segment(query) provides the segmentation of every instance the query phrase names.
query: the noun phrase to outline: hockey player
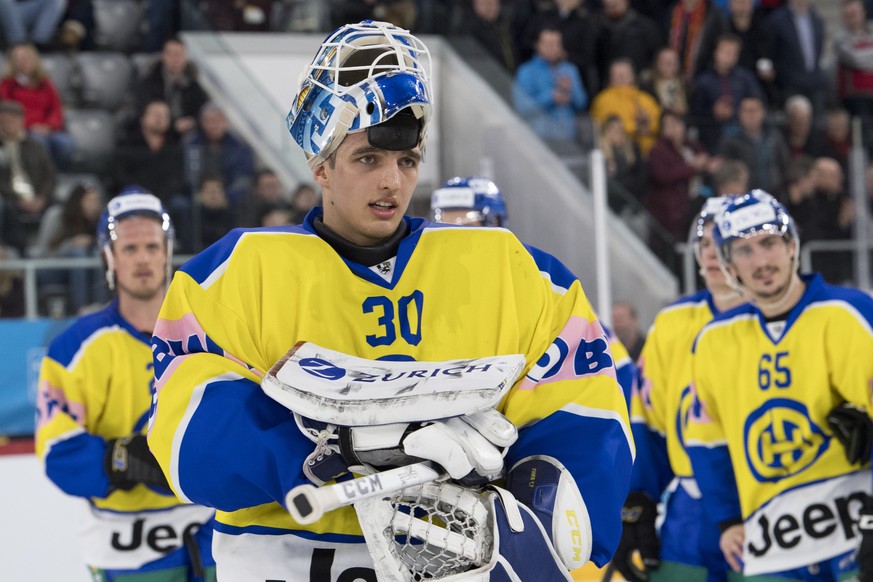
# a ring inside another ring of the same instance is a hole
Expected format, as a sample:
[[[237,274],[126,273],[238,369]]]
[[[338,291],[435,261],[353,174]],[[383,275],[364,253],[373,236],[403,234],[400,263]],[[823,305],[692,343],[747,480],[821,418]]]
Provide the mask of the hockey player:
[[[258,386],[300,340],[375,363],[387,369],[407,362],[436,363],[518,353],[523,371],[483,426],[467,415],[402,426],[390,455],[400,466],[415,460],[434,461],[458,482],[481,483],[508,474],[501,494],[470,485],[452,491],[484,500],[487,510],[473,520],[488,527],[473,543],[493,539],[493,548],[469,563],[480,579],[540,581],[570,580],[568,572],[590,560],[601,566],[609,560],[620,537],[620,507],[625,496],[634,452],[625,407],[606,340],[577,279],[552,256],[523,246],[508,230],[462,228],[405,216],[418,176],[432,106],[428,51],[418,38],[387,23],[366,21],[333,31],[307,69],[287,120],[292,136],[305,153],[323,195],[323,207],[312,209],[301,226],[235,231],[187,263],[174,277],[153,338],[157,395],[149,444],[179,497],[218,508],[214,552],[222,582],[261,580],[375,581],[377,564],[397,557],[363,541],[361,523],[383,528],[382,545],[398,543],[393,524],[369,523],[349,506],[332,511],[310,526],[293,521],[284,505],[291,489],[304,483],[347,479],[349,466],[359,466],[367,450],[359,438],[361,427],[322,425],[319,430],[269,397]],[[301,374],[331,383],[346,371],[322,358],[309,358]],[[508,428],[511,442],[501,455],[493,428]],[[439,404],[414,410],[419,415],[441,416]],[[448,558],[441,552],[420,565],[430,569]],[[396,411],[388,404],[369,412],[376,418]],[[417,522],[427,533],[440,524]],[[366,465],[388,467],[371,458]],[[357,405],[366,406],[366,389]]]
[[[702,330],[695,343],[692,364],[696,401],[692,406],[685,442],[708,514],[722,527],[720,545],[732,569],[754,580],[805,580],[834,581],[848,579],[858,570],[854,552],[859,540],[854,523],[871,488],[869,447],[864,454],[855,449],[853,439],[845,439],[843,411],[853,406],[869,414],[873,384],[873,299],[860,291],[828,285],[818,274],[798,275],[799,240],[793,221],[782,205],[765,192],[757,190],[735,198],[716,216],[715,239],[720,262],[731,282],[740,288],[749,303],[718,316]]]
[[[431,196],[431,217],[433,221],[451,224],[475,226],[506,227],[508,212],[504,197],[498,186],[491,179],[472,176],[470,177],[454,177],[443,183]],[[609,327],[603,326],[615,364],[616,376],[629,406],[632,387],[637,379],[637,370],[625,347]]]
[[[630,491],[623,513],[624,524],[622,539],[614,559],[617,568],[629,581],[654,580],[712,581],[726,579],[727,567],[718,545],[719,529],[708,520],[684,445],[684,431],[691,402],[691,347],[697,334],[714,316],[742,303],[744,299],[727,282],[719,264],[713,240],[714,215],[727,201],[726,196],[709,199],[692,224],[689,237],[706,289],[681,298],[658,313],[648,335],[639,359],[640,387],[632,398],[631,421],[638,452],[632,475]],[[669,488],[664,520],[658,537],[655,526],[657,504]],[[630,554],[638,549],[648,574],[638,571]]]
[[[110,201],[98,224],[97,239],[105,258],[108,287],[117,290],[117,297],[104,309],[78,319],[52,342],[41,366],[37,404],[36,448],[49,478],[66,493],[89,500],[90,510],[82,526],[81,543],[94,581],[145,580],[155,581],[214,580],[214,562],[211,557],[212,509],[183,503],[171,492],[162,472],[148,448],[145,433],[154,385],[150,337],[166,290],[172,254],[173,226],[158,198],[137,188],[129,188]]]
[[[460,225],[506,227],[507,210],[503,194],[495,183],[490,179],[473,176],[471,177],[455,177],[448,180],[431,194],[431,218],[437,222]]]

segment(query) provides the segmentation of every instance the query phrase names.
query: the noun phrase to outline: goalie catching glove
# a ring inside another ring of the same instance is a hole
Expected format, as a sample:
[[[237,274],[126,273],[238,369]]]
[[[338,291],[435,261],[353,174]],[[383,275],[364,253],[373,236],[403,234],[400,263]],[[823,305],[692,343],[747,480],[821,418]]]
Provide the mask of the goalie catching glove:
[[[433,482],[357,502],[355,507],[380,581],[400,582],[432,578],[443,581],[564,582],[572,580],[568,571],[586,563],[591,553],[591,531],[587,510],[572,477],[556,460],[546,457],[529,457],[516,464],[507,476],[507,486],[514,491],[493,487],[480,490],[445,482]]]
[[[170,493],[170,486],[157,461],[149,449],[145,435],[137,434],[107,441],[107,446],[104,458],[104,468],[109,478],[111,490],[129,490],[139,484],[143,484],[162,493]]]
[[[614,555],[613,562],[617,570],[630,582],[645,582],[648,578],[647,570],[657,569],[660,564],[660,546],[656,531],[657,505],[648,495],[640,491],[632,491],[628,496],[622,510],[622,520],[623,526],[621,539]],[[643,563],[644,569],[640,569],[633,561],[633,554],[635,550],[639,551]]]
[[[867,413],[862,407],[849,403],[843,403],[832,410],[827,417],[827,421],[837,440],[843,445],[845,454],[849,463],[864,465],[871,462],[871,453],[873,453],[873,422]]]

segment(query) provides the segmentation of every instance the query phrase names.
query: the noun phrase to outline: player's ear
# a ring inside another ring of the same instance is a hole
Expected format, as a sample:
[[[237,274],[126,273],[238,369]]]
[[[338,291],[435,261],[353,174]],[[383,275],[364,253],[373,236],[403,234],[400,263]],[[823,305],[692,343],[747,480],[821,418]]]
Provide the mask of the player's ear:
[[[330,164],[326,161],[313,168],[313,178],[316,183],[323,188],[329,185],[329,180],[331,171]]]

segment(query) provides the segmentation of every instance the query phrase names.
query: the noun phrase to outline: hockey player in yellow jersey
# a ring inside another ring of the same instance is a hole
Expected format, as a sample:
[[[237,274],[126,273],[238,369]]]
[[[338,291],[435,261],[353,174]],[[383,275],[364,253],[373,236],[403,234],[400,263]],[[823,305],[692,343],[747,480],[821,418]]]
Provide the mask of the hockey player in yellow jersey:
[[[507,227],[508,209],[503,193],[496,183],[490,179],[478,176],[454,177],[446,181],[431,194],[431,218],[437,222],[462,225],[494,227]],[[616,376],[630,408],[632,388],[637,380],[636,364],[629,355],[627,349],[610,328],[603,326],[614,361]]]
[[[157,396],[148,443],[179,497],[218,508],[213,549],[221,582],[264,580],[317,582],[435,579],[459,573],[479,580],[570,581],[569,571],[590,560],[603,566],[611,557],[620,535],[620,508],[626,492],[634,452],[625,404],[605,337],[578,280],[552,256],[522,244],[506,229],[445,225],[405,216],[417,179],[432,111],[429,53],[420,39],[387,23],[364,21],[331,32],[306,70],[287,120],[292,137],[305,153],[324,200],[299,226],[234,231],[183,266],[173,279],[153,337]],[[441,506],[455,509],[427,523],[401,511],[385,522],[344,506],[307,525],[291,518],[287,494],[300,486],[338,480],[342,487],[353,473],[379,471],[415,461],[434,462],[445,475],[440,482],[409,489],[432,516]],[[489,367],[492,356],[519,363],[496,406],[460,414],[446,411],[467,392],[435,403],[418,378],[448,377],[462,382]],[[367,408],[380,383],[403,377],[410,379],[396,397]],[[305,415],[278,396],[304,393],[319,397]],[[341,361],[364,361],[382,373],[351,376]],[[466,514],[472,527],[448,532],[442,524]],[[344,405],[365,409],[360,419],[347,419]],[[301,382],[281,380],[292,363]],[[481,488],[504,474],[503,488]],[[428,558],[409,555],[435,549]],[[299,349],[318,356],[298,358]],[[454,549],[444,545],[465,536]],[[424,541],[400,547],[404,539]]]
[[[89,510],[81,528],[80,539],[93,579],[105,582],[143,580],[165,582],[214,580],[214,563],[211,558],[211,522],[213,509],[182,503],[171,491],[147,445],[145,436],[154,383],[150,338],[166,289],[172,253],[173,227],[158,198],[133,186],[111,200],[102,215],[96,235],[107,265],[107,280],[111,289],[117,289],[117,298],[100,311],[80,318],[52,342],[41,366],[37,404],[36,448],[49,478],[66,493],[89,500]]]
[[[851,438],[846,440],[844,409],[865,411],[860,424],[868,423],[873,385],[873,299],[861,291],[828,285],[818,274],[798,275],[799,240],[794,224],[784,207],[767,193],[757,190],[734,198],[716,218],[715,236],[720,262],[731,281],[741,289],[749,303],[717,317],[701,331],[695,343],[692,361],[695,397],[685,441],[707,512],[721,526],[721,549],[732,568],[750,580],[800,580],[833,581],[849,579],[859,571],[855,555],[859,540],[855,523],[871,489],[870,452],[858,453]]]
[[[684,433],[691,400],[691,349],[698,332],[716,315],[741,304],[743,300],[740,294],[728,284],[719,265],[712,234],[716,212],[727,203],[728,197],[715,197],[708,200],[692,224],[689,237],[706,289],[678,300],[659,312],[648,335],[639,360],[640,382],[632,397],[631,421],[638,452],[633,471],[629,496],[625,505],[623,535],[614,560],[616,567],[629,580],[714,581],[727,579],[727,567],[718,545],[720,531],[706,517],[702,500],[684,446]],[[664,520],[657,534],[655,525],[657,503],[668,489]],[[646,572],[639,572],[631,555],[635,549],[640,552]]]

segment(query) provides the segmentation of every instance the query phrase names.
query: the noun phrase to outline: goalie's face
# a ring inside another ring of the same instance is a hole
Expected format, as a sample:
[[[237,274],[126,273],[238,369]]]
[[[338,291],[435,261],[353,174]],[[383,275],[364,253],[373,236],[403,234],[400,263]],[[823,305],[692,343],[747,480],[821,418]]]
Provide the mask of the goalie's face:
[[[346,135],[334,154],[325,162],[316,167],[313,172],[316,182],[321,186],[324,211],[323,222],[336,233],[353,243],[363,246],[373,246],[390,236],[396,231],[407,209],[417,182],[421,155],[420,147],[398,151],[381,149],[370,145],[366,131]]]

